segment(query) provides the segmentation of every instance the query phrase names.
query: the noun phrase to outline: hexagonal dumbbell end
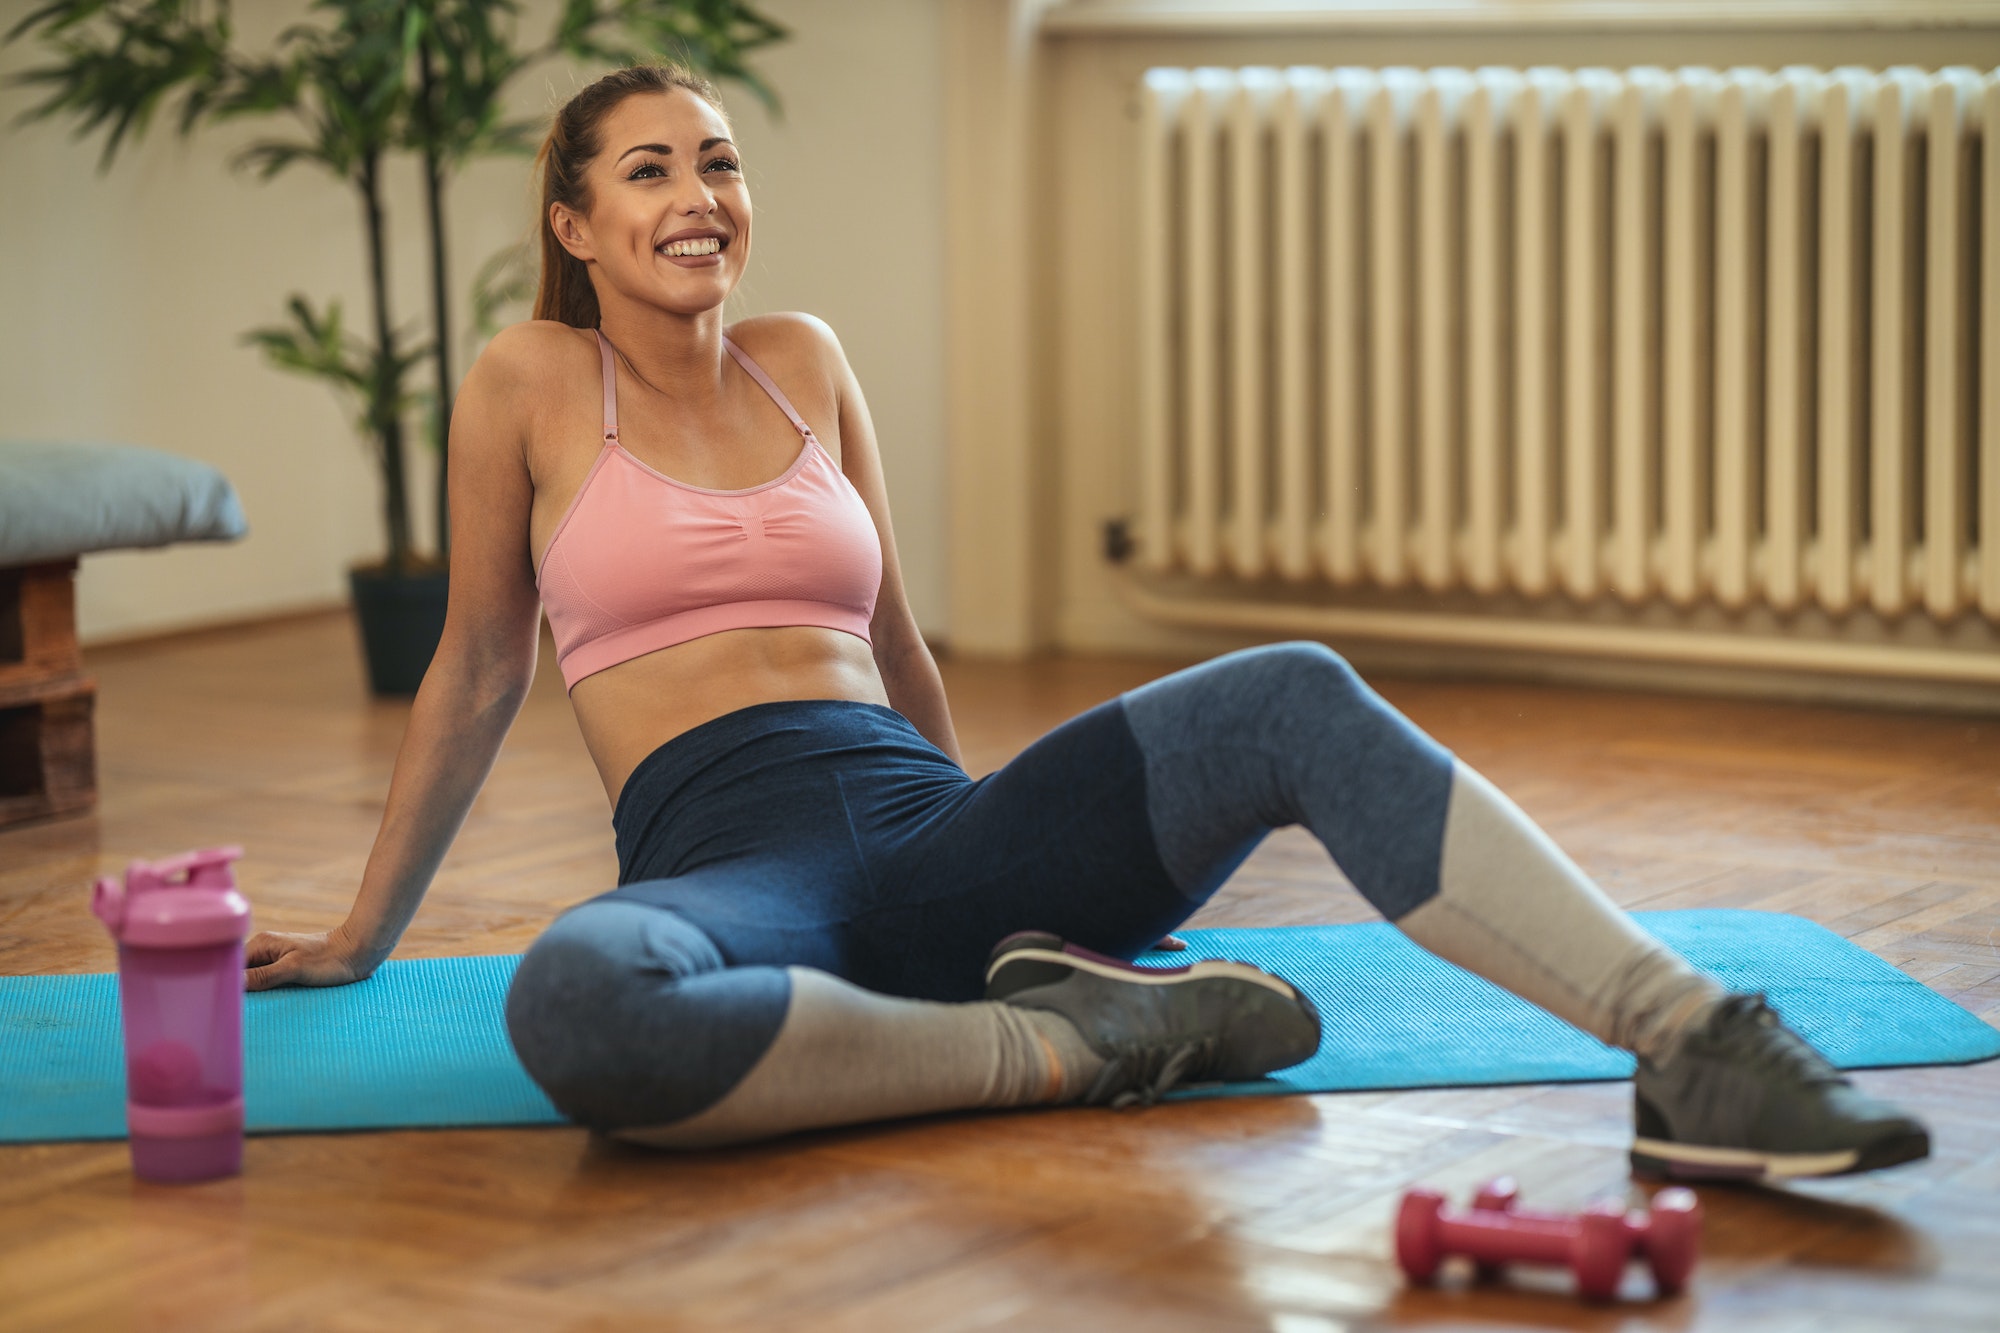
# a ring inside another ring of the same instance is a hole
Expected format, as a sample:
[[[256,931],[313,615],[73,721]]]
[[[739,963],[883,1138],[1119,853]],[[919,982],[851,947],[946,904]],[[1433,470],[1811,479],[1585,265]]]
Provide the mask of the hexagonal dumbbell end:
[[[1683,1290],[1698,1260],[1702,1215],[1701,1207],[1695,1193],[1683,1187],[1660,1190],[1653,1198],[1643,1222],[1635,1225],[1641,1250],[1653,1275],[1657,1292],[1662,1297],[1676,1296]]]
[[[1636,1248],[1636,1237],[1628,1228],[1626,1209],[1619,1200],[1606,1199],[1592,1202],[1577,1216],[1572,1242],[1570,1264],[1580,1297],[1593,1301],[1608,1301],[1614,1298],[1621,1283],[1626,1264]]]
[[[1399,1209],[1395,1234],[1396,1255],[1399,1266],[1410,1281],[1419,1284],[1427,1284],[1433,1279],[1445,1256],[1441,1224],[1441,1214],[1446,1202],[1444,1194],[1429,1189],[1414,1189],[1405,1194]]]

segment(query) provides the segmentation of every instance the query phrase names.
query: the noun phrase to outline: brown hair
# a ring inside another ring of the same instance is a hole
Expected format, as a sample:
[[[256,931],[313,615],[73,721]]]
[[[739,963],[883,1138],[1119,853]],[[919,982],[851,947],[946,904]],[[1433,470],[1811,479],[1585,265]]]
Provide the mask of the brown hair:
[[[708,80],[685,66],[645,63],[612,72],[577,92],[556,114],[536,160],[542,174],[540,233],[541,273],[532,316],[581,328],[594,328],[601,322],[598,301],[585,264],[567,251],[555,235],[550,217],[551,204],[560,203],[584,213],[590,208],[590,194],[583,176],[602,148],[602,121],[629,96],[684,90],[702,98],[726,118],[718,91]]]

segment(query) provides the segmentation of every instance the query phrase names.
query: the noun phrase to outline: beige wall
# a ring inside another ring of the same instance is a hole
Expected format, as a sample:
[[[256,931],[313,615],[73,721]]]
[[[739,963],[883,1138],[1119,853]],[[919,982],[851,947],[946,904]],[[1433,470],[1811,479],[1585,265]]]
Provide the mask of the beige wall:
[[[104,176],[95,171],[95,143],[74,143],[62,124],[11,127],[31,97],[12,87],[0,92],[0,436],[111,439],[151,445],[218,464],[240,489],[253,531],[241,544],[95,555],[83,563],[79,614],[86,639],[102,639],[330,602],[342,596],[344,567],[380,552],[372,471],[342,409],[322,385],[273,371],[239,341],[243,330],[273,320],[288,292],[340,297],[354,318],[365,312],[358,208],[345,187],[302,170],[264,185],[228,170],[229,156],[258,133],[248,126],[205,132],[188,144],[158,132]],[[841,334],[875,410],[913,605],[927,632],[944,630],[942,138],[938,0],[777,0],[762,7],[793,30],[794,39],[757,62],[784,99],[785,116],[773,121],[744,92],[732,96],[759,214],[757,255],[737,312],[798,308],[825,316]],[[459,184],[449,204],[460,289],[485,255],[523,234],[533,215],[525,164],[511,160],[479,164]],[[403,242],[391,257],[397,317],[415,320],[425,308],[415,169],[398,164],[387,203]],[[546,111],[578,83],[572,71],[554,68],[529,75],[519,93],[525,112]],[[306,12],[301,2],[237,7],[245,38],[257,43]],[[32,47],[0,49],[0,79],[39,61]],[[525,33],[545,31],[552,0],[526,5]],[[420,512],[428,516],[427,454],[415,469]],[[3,0],[0,28],[17,22],[28,0]]]

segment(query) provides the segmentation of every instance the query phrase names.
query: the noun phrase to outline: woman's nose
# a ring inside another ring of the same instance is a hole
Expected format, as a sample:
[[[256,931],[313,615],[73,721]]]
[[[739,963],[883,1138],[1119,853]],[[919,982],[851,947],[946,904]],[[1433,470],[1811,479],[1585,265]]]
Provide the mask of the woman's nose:
[[[681,203],[681,209],[685,214],[703,216],[715,210],[715,195],[702,183],[697,181],[695,188]]]

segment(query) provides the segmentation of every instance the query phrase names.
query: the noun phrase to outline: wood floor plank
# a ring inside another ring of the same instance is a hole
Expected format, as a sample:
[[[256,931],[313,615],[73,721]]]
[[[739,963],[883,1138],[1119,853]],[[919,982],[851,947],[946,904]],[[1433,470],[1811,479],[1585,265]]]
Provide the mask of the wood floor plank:
[[[1422,1181],[1462,1196],[1493,1173],[1515,1174],[1532,1204],[1569,1208],[1602,1194],[1644,1200],[1626,1172],[1630,1086],[1612,1083],[1386,1092],[1188,1103],[1145,1109],[947,1116],[700,1155],[657,1154],[592,1139],[576,1129],[408,1131],[252,1138],[241,1179],[173,1189],[134,1182],[121,1143],[0,1147],[0,1329],[828,1329],[851,1330],[1251,1329],[1303,1333],[1366,1327],[1786,1330],[1988,1328],[2000,1303],[2000,1146],[1992,1132],[2000,1062],[1967,1068],[1870,1071],[1858,1081],[1923,1113],[1936,1134],[1933,1160],[1893,1172],[1778,1190],[1706,1188],[1707,1256],[1688,1297],[1657,1303],[1635,1267],[1617,1307],[1579,1306],[1561,1274],[1522,1271],[1495,1287],[1453,1271],[1438,1290],[1406,1290],[1390,1258],[1389,1224],[1403,1189]],[[1853,938],[1974,1011],[2000,1018],[2000,723],[1981,719],[1418,679],[1377,682],[1392,702],[1504,787],[1627,906],[1736,906],[1796,912]],[[366,698],[348,622],[333,616],[98,653],[101,807],[94,815],[0,832],[0,973],[104,970],[113,951],[85,905],[88,880],[126,861],[229,840],[247,845],[242,877],[261,927],[322,930],[347,907],[372,838],[408,706]],[[407,957],[520,951],[562,907],[603,890],[616,876],[604,798],[546,653],[545,671],[402,950]],[[974,771],[995,768],[1047,728],[1160,672],[1157,662],[1058,659],[1025,665],[945,662],[960,733]],[[1272,835],[1192,924],[1263,925],[1376,919],[1311,837],[1289,829]]]

